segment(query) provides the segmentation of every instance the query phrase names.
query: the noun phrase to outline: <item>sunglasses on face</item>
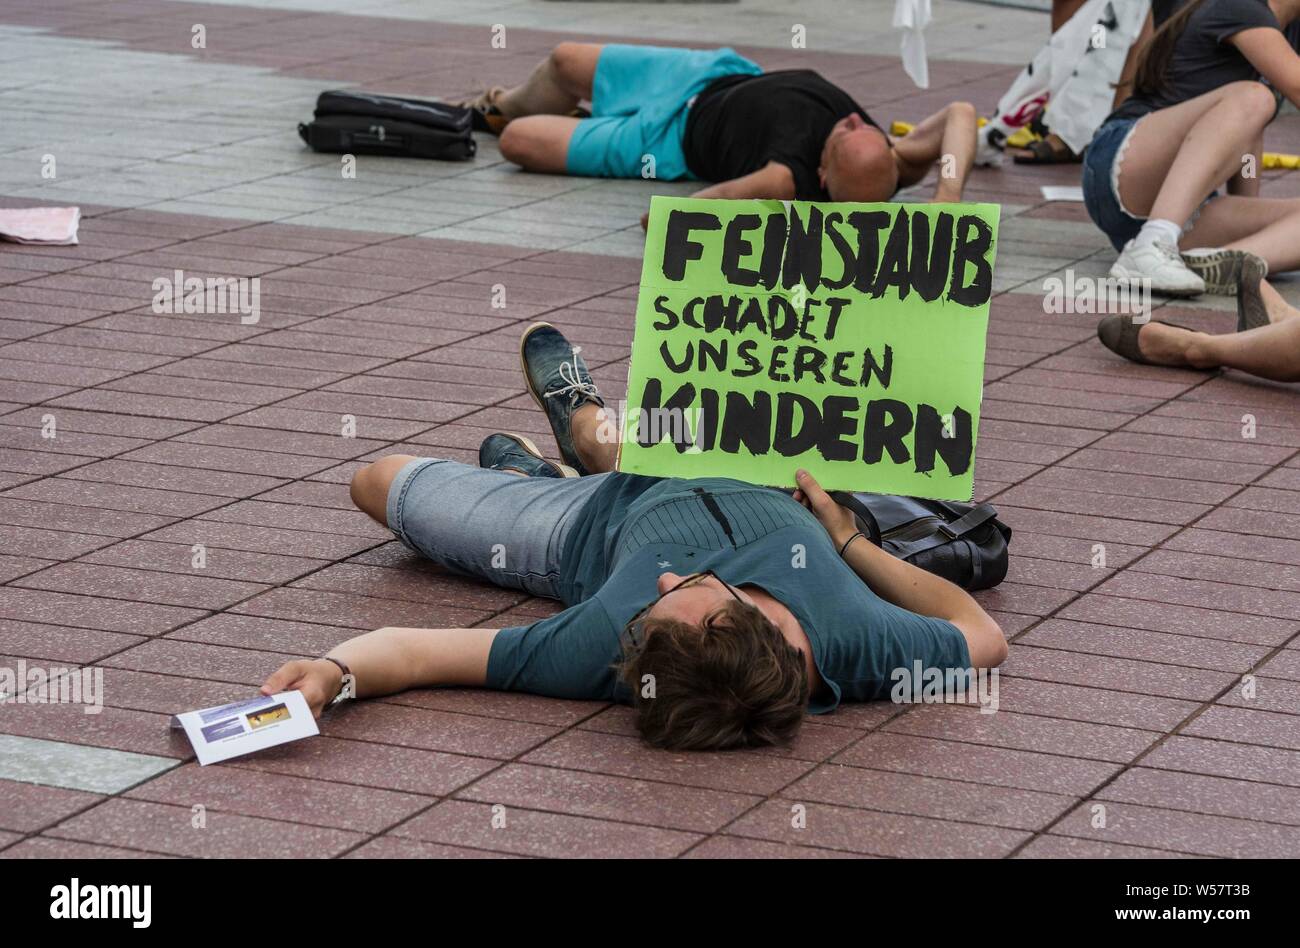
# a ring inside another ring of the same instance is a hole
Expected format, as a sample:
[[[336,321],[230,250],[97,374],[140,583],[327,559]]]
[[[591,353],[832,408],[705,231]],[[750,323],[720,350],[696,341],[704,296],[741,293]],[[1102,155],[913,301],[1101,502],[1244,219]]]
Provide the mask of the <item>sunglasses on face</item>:
[[[717,580],[737,601],[744,602],[733,588],[710,569],[686,577],[642,608],[626,625],[630,641],[634,649],[640,649],[644,642],[643,625],[645,619],[654,607],[669,595],[680,590],[701,584],[711,578]]]

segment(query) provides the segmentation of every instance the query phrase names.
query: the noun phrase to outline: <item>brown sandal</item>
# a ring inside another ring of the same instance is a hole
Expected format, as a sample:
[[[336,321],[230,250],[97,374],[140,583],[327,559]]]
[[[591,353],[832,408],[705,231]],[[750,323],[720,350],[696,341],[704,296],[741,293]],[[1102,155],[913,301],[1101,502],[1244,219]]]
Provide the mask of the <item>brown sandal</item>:
[[[1032,142],[1022,147],[1020,153],[1013,155],[1013,161],[1017,164],[1030,165],[1080,164],[1083,159],[1081,154],[1076,154],[1056,135],[1049,136]]]

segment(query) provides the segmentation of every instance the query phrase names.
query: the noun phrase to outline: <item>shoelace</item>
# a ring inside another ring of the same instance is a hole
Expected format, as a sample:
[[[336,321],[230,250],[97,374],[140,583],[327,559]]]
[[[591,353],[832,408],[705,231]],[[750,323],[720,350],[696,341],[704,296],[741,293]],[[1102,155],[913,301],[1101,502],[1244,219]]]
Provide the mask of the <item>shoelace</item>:
[[[546,398],[564,395],[571,395],[571,403],[575,403],[580,396],[598,398],[598,391],[595,383],[582,380],[582,370],[577,359],[582,347],[574,346],[572,350],[572,361],[561,363],[558,370],[563,385],[545,393]]]
[[[1177,247],[1160,240],[1155,240],[1152,245],[1160,255],[1164,257],[1167,262],[1180,264],[1185,267],[1186,265]]]

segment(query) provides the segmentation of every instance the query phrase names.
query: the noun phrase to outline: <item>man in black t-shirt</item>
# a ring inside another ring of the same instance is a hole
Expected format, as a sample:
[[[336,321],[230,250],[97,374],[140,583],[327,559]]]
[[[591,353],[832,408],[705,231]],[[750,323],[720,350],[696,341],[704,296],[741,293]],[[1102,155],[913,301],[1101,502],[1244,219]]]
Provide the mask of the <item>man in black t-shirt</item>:
[[[960,104],[948,108],[901,139],[892,138],[845,92],[812,70],[789,70],[763,74],[730,76],[713,80],[697,97],[687,117],[683,145],[687,165],[697,178],[720,183],[701,192],[702,196],[783,198],[805,200],[880,201],[890,199],[898,189],[921,181],[943,152],[942,143],[950,125],[955,125],[952,146],[954,173],[939,180],[938,196],[945,200],[960,201],[971,152],[963,147],[962,118],[969,118],[973,148],[974,109]]]
[[[714,183],[696,194],[703,197],[869,202],[888,200],[901,188],[920,182],[938,162],[935,201],[960,201],[975,152],[976,112],[967,102],[952,103],[899,138],[887,134],[847,93],[809,69],[768,72],[729,49],[700,50],[607,44],[560,43],[524,83],[510,89],[491,89],[469,104],[476,113],[476,127],[498,134],[504,158],[530,171],[624,178],[698,179]],[[584,99],[592,102],[590,115],[578,107]]]

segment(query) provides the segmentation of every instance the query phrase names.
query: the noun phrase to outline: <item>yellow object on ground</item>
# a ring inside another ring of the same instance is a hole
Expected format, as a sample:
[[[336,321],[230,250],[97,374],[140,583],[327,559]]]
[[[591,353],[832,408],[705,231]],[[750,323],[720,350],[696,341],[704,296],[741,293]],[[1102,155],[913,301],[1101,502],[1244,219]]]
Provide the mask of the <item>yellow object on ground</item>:
[[[1265,152],[1262,156],[1262,164],[1265,169],[1295,169],[1300,168],[1300,155],[1293,155]]]
[[[1036,141],[1041,140],[1042,136],[1031,130],[1028,126],[1024,126],[1011,135],[1007,138],[1005,144],[1011,147],[1020,148],[1026,147]]]
[[[889,134],[899,136],[908,134],[915,126],[911,123],[896,120],[891,123]],[[976,124],[980,127],[986,126],[989,120],[983,117],[979,117]]]

